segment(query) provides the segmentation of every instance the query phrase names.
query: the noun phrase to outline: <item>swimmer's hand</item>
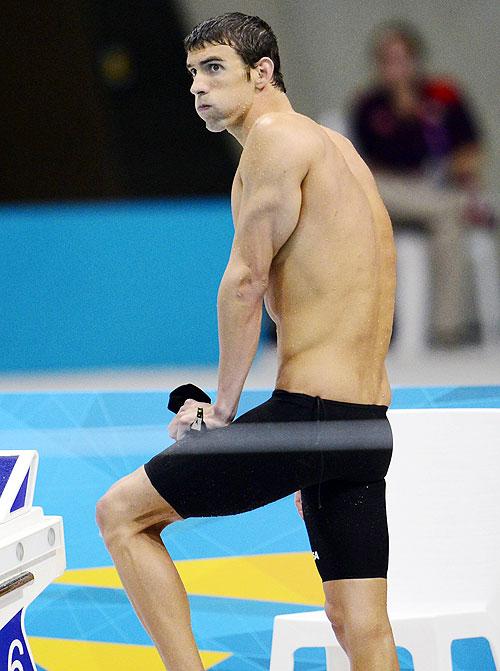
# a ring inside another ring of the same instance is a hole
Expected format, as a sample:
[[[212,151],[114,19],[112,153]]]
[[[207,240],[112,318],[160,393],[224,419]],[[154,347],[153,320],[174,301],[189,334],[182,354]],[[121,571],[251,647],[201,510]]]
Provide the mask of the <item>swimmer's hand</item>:
[[[186,400],[168,426],[168,432],[170,437],[178,441],[187,434],[190,429],[192,423],[196,420],[198,408],[203,408],[203,420],[208,430],[224,427],[230,424],[230,420],[216,404],[207,403],[196,401],[192,399],[186,399]]]
[[[301,492],[300,490],[295,493],[295,504],[297,508],[299,514],[304,521],[302,506]]]

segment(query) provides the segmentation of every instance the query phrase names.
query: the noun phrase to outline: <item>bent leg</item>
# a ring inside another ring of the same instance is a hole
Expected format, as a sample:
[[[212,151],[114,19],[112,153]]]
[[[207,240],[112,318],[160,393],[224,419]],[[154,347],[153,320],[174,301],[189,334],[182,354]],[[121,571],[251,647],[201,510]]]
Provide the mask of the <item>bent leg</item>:
[[[316,419],[317,403],[315,397],[274,390],[272,399],[227,427],[187,436],[154,457],[141,468],[115,485],[98,505],[98,521],[123,583],[139,615],[145,623],[170,671],[189,668],[194,671],[202,668],[191,631],[187,597],[174,565],[158,536],[163,526],[179,518],[235,514],[259,507],[288,495],[300,488],[319,482],[323,474],[340,477],[355,472],[375,479],[386,473],[390,458],[390,447],[367,454],[351,455],[348,451],[324,454],[302,445],[313,441],[320,435]],[[375,427],[382,427],[381,443],[390,441],[391,436],[384,407],[362,406],[324,400],[326,414],[347,419],[352,414],[361,418],[383,415],[385,419],[370,425],[369,434],[380,434]],[[290,434],[295,432],[288,421],[305,422],[294,426],[306,430],[297,450],[290,450]],[[269,449],[256,452],[255,434],[265,437],[269,430],[272,437]],[[331,421],[332,434],[322,425],[330,441],[341,431],[340,424]],[[258,421],[263,422],[263,434],[257,431]],[[278,449],[275,430],[281,435]],[[274,420],[273,427],[266,423]]]
[[[169,524],[182,518],[155,490],[142,467],[115,483],[99,501],[96,510],[96,519],[106,546],[111,555],[124,588],[139,618],[155,644],[162,659],[169,671],[203,671],[203,665],[192,633],[189,605],[186,591],[175,566],[160,537],[161,531]]]

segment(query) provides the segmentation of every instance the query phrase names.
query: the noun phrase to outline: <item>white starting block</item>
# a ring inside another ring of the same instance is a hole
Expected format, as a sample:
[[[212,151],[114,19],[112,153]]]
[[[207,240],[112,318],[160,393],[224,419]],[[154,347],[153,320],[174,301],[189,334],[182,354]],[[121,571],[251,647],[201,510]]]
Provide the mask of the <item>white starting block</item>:
[[[45,516],[41,507],[32,507],[38,464],[38,453],[34,450],[19,451],[0,451],[0,671],[36,671],[36,666],[31,653],[24,626],[25,609],[52,581],[64,572],[66,564],[62,516]]]

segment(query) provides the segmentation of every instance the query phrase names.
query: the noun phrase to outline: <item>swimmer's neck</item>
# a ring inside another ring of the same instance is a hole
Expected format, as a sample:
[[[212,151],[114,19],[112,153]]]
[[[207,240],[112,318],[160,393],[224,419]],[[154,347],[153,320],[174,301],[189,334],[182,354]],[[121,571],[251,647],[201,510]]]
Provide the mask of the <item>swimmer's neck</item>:
[[[265,114],[273,112],[294,112],[293,108],[286,94],[270,84],[255,95],[254,100],[249,110],[245,116],[238,119],[238,123],[233,126],[227,127],[227,131],[237,139],[240,144],[244,147],[247,138],[251,128],[258,118]]]

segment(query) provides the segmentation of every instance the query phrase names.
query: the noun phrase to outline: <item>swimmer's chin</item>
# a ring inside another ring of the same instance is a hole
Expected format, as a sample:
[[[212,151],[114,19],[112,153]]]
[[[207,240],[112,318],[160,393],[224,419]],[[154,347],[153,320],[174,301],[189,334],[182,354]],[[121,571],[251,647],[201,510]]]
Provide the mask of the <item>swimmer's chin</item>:
[[[218,125],[212,124],[211,126],[210,122],[207,121],[205,122],[207,130],[214,133],[219,133],[227,129],[225,125]]]

